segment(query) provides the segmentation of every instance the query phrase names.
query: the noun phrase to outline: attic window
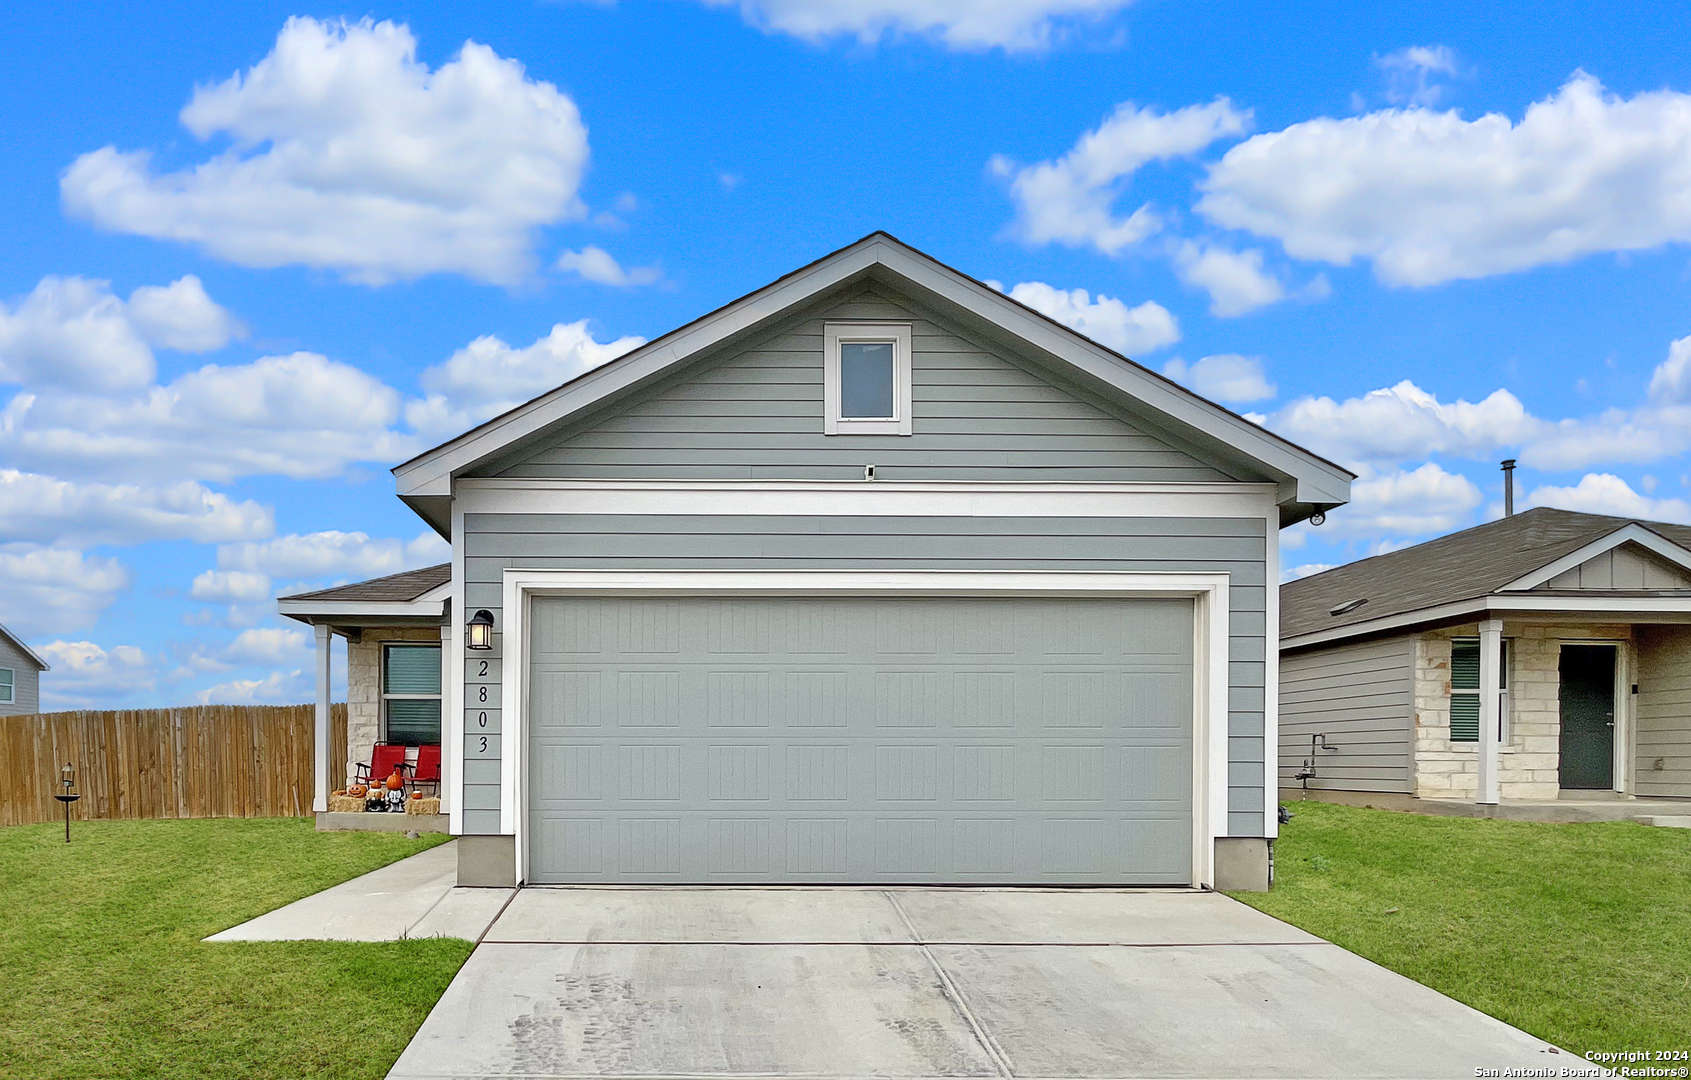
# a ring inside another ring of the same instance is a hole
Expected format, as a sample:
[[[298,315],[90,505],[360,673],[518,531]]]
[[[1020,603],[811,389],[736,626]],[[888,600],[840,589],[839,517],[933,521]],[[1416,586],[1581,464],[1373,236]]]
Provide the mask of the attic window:
[[[1330,609],[1329,615],[1334,617],[1348,614],[1357,610],[1368,602],[1366,597],[1349,600]]]
[[[829,323],[825,324],[825,433],[829,435],[867,434],[874,435],[911,435],[911,327],[907,324]]]

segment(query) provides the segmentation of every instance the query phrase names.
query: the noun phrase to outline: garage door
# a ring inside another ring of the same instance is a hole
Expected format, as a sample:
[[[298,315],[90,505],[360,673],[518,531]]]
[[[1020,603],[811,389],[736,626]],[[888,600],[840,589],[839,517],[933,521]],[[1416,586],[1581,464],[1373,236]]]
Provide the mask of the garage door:
[[[1188,883],[1191,877],[1192,601],[1159,599],[823,597],[741,598],[543,598],[533,601],[530,636],[529,879],[534,882],[823,883]]]

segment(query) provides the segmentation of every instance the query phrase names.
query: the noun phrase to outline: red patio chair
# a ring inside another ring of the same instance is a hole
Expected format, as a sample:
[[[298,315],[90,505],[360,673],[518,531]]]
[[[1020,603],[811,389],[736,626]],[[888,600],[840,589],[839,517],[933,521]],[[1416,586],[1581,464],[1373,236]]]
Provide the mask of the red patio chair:
[[[357,764],[356,769],[358,774],[357,781],[366,785],[385,782],[397,766],[402,772],[409,767],[405,760],[405,746],[392,744],[375,744],[370,765]]]
[[[434,792],[438,796],[441,779],[442,747],[437,745],[419,745],[413,780],[417,785],[429,784],[433,786]]]

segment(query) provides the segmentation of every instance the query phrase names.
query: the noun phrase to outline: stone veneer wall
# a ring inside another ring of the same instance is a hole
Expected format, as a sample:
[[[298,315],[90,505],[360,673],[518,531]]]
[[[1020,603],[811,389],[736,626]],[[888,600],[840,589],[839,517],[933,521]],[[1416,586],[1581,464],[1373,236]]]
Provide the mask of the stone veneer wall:
[[[1503,633],[1513,651],[1509,683],[1510,737],[1499,753],[1499,794],[1503,800],[1556,799],[1559,793],[1559,660],[1561,640],[1614,641],[1622,646],[1624,670],[1636,671],[1630,626],[1565,626],[1518,624],[1505,621]],[[1449,738],[1450,660],[1452,637],[1477,637],[1477,624],[1424,633],[1416,643],[1414,677],[1415,739],[1415,790],[1418,797],[1471,800],[1477,796],[1478,743],[1452,743]]]
[[[348,691],[347,751],[349,755],[347,774],[349,779],[355,775],[354,765],[369,763],[372,750],[380,735],[381,717],[381,657],[383,643],[399,641],[437,642],[442,638],[438,627],[378,627],[364,629],[358,642],[349,642],[347,647]]]

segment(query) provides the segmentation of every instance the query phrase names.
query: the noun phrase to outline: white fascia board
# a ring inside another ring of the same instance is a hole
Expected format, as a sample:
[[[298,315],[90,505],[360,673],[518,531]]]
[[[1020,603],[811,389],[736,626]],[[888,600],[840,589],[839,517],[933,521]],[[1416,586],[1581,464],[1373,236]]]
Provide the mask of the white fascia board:
[[[1635,616],[1674,622],[1691,621],[1691,596],[1596,596],[1588,597],[1552,596],[1512,593],[1474,598],[1282,639],[1279,646],[1282,652],[1317,645],[1330,644],[1350,638],[1412,629],[1417,626],[1498,615],[1612,615],[1625,619]]]
[[[1275,509],[1275,485],[1240,483],[1047,483],[852,481],[617,481],[514,479],[460,479],[455,507],[462,513],[535,514],[598,514],[1031,517],[1158,517],[1261,518]]]
[[[376,601],[278,600],[278,610],[281,615],[303,620],[374,617],[445,618],[445,601],[441,598],[429,599],[419,598],[411,601]]]
[[[502,452],[507,447],[652,376],[878,265],[936,296],[1067,363],[1094,380],[1129,396],[1174,421],[1260,462],[1266,470],[1291,479],[1294,501],[1330,506],[1348,502],[1351,473],[1269,433],[1265,429],[1131,363],[1007,297],[884,236],[875,235],[507,413],[394,469],[400,497],[449,493],[453,476]]]
[[[1673,542],[1637,522],[1626,525],[1552,562],[1500,587],[1498,592],[1509,592],[1533,589],[1543,585],[1557,576],[1603,553],[1628,542],[1636,543],[1686,570],[1691,572],[1691,551]]]

